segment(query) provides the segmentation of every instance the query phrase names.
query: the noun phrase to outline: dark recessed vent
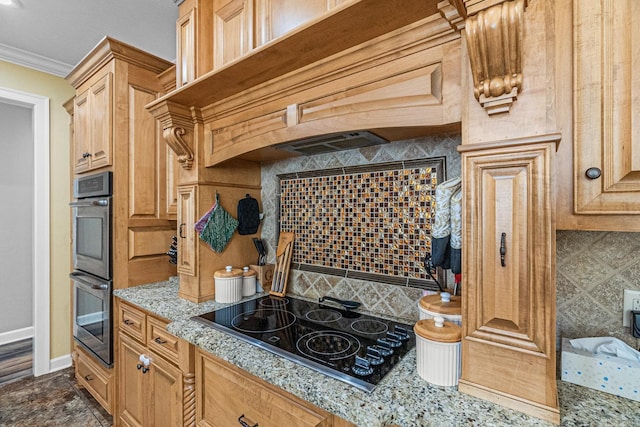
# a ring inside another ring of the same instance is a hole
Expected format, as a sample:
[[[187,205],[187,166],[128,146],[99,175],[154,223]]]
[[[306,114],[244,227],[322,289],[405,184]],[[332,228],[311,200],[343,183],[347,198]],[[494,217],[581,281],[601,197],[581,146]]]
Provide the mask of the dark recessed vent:
[[[305,155],[312,155],[345,150],[360,148],[388,143],[389,141],[368,131],[352,131],[354,132],[339,133],[307,138],[286,143],[277,147],[278,149]]]

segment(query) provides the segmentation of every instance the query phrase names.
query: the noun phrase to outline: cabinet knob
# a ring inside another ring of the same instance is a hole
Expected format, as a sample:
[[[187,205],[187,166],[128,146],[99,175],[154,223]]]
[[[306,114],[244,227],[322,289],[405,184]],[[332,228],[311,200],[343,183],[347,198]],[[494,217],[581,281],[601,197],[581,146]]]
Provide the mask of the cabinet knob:
[[[239,424],[243,427],[258,427],[258,423],[251,425],[244,420],[246,420],[244,414],[242,414],[238,419]]]
[[[585,173],[586,177],[593,180],[599,178],[601,175],[601,169],[600,169],[596,167],[590,167],[592,168],[588,168]]]
[[[86,152],[84,154],[83,152],[83,156],[82,154],[83,159],[86,159],[92,156],[91,153],[87,152]]]

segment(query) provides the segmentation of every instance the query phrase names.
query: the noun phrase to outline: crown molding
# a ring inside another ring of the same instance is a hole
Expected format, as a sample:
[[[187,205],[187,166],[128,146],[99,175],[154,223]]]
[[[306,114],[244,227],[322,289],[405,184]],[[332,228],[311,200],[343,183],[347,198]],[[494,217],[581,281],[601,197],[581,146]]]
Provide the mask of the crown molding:
[[[64,78],[73,68],[73,66],[62,62],[16,48],[0,43],[0,60],[2,60],[22,66],[58,76]]]

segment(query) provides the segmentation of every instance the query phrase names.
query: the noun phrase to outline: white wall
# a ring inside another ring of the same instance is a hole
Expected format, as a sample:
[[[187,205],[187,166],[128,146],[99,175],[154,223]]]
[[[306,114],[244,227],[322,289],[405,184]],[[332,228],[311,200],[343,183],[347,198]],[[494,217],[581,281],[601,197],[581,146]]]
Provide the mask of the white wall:
[[[0,219],[0,282],[0,333],[26,328],[32,326],[32,300],[33,296],[32,281],[32,240],[34,183],[33,176],[33,134],[32,109],[0,102],[0,150],[3,159],[0,165],[0,198],[1,202]]]

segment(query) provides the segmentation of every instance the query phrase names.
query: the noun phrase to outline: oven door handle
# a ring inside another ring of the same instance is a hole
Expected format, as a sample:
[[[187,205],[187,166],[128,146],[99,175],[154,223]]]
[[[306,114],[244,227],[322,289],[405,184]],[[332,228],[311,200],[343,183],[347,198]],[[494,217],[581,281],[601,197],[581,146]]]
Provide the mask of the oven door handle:
[[[109,283],[95,281],[86,279],[87,276],[82,273],[77,272],[73,272],[69,274],[73,280],[78,282],[93,289],[100,290],[109,290]]]
[[[70,208],[71,207],[83,207],[100,206],[104,207],[105,206],[109,206],[110,202],[109,199],[105,198],[100,198],[102,199],[83,200],[79,200],[74,202],[69,203]]]

